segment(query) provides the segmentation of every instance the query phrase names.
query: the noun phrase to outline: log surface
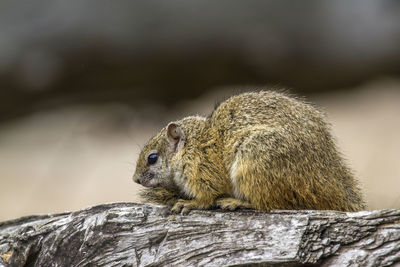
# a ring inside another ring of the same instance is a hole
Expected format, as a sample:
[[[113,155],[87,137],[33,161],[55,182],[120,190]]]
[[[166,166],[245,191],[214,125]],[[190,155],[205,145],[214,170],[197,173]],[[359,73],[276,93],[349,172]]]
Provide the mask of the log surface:
[[[117,203],[97,206],[76,212],[50,215],[23,217],[19,219],[0,223],[0,266],[199,266],[231,266],[246,265],[269,266],[273,265],[286,266],[311,265],[316,264],[324,266],[386,266],[400,264],[400,210],[384,210],[349,213],[330,211],[274,211],[266,213],[247,210],[228,212],[218,210],[208,211],[193,211],[187,216],[169,214],[164,207],[144,204],[124,203]]]

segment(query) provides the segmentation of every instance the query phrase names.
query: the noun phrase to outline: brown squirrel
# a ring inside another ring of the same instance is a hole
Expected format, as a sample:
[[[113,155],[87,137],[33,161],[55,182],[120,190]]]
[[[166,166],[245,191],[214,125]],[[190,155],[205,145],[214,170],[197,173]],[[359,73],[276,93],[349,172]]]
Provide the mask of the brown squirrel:
[[[233,96],[218,105],[209,117],[192,116],[170,123],[146,144],[140,154],[133,180],[148,188],[142,195],[148,201],[172,206],[171,211],[177,213],[187,213],[192,209],[208,209],[216,207],[231,210],[239,208],[251,208],[259,210],[284,209],[306,209],[356,211],[363,209],[364,205],[360,191],[351,171],[345,164],[336,146],[322,112],[311,105],[285,94],[271,91],[245,93]]]

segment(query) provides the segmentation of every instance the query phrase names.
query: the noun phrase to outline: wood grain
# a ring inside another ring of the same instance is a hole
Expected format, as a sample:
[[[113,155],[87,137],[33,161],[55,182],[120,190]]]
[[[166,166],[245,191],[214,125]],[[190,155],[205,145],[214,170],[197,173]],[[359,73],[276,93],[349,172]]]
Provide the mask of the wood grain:
[[[267,266],[276,265],[293,266],[318,264],[324,266],[388,266],[400,262],[400,210],[383,210],[348,213],[329,211],[276,211],[265,213],[246,210],[232,212],[214,211],[193,211],[187,216],[169,214],[164,207],[144,204],[124,203],[117,203],[98,206],[76,212],[51,215],[25,217],[15,220],[0,223],[0,266],[174,266],[229,266],[248,265]]]

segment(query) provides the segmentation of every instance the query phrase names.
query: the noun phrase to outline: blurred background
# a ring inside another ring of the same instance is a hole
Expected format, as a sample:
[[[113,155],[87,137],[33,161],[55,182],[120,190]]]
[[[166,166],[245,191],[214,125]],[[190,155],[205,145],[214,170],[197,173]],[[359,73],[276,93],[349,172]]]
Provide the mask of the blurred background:
[[[162,127],[170,121],[189,115],[210,113],[215,102],[239,92],[280,87],[289,88],[291,92],[306,97],[326,111],[341,150],[360,181],[369,209],[400,208],[400,2],[364,0],[348,1],[217,1],[206,0],[132,1],[89,0],[81,1],[39,0],[1,0],[0,8],[0,221],[27,215],[75,210],[97,204],[120,201],[141,201],[136,194],[140,187],[131,181],[140,147]]]

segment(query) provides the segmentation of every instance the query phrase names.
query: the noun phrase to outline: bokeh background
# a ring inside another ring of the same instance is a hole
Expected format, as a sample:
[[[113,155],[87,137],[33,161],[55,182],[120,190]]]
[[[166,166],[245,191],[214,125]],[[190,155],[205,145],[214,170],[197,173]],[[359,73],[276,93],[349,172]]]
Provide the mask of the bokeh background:
[[[140,147],[166,123],[187,115],[210,113],[215,102],[239,92],[277,87],[290,88],[291,92],[306,97],[326,111],[339,145],[361,183],[369,209],[400,208],[400,2],[364,0],[348,1],[260,1],[212,0],[126,1],[95,0],[75,1],[47,0],[1,0],[0,8],[0,221],[27,215],[75,210],[101,203],[121,201],[141,201],[136,194],[140,187],[131,181]]]

